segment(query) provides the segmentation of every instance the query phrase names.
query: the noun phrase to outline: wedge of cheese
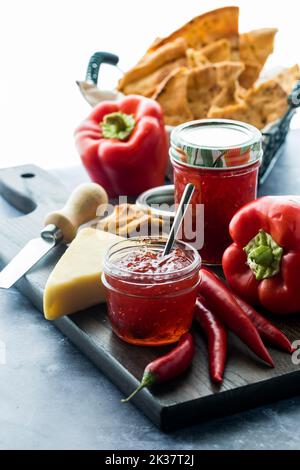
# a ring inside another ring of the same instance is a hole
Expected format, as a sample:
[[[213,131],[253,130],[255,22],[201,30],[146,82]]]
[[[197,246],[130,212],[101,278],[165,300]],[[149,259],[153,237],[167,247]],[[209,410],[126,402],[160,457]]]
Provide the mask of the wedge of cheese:
[[[105,301],[105,298],[101,278],[103,263],[106,251],[112,244],[124,239],[111,233],[90,228],[86,228],[81,230],[60,259],[50,275],[45,288],[44,295],[44,314],[46,319],[53,320],[65,315],[73,313],[98,304]]]

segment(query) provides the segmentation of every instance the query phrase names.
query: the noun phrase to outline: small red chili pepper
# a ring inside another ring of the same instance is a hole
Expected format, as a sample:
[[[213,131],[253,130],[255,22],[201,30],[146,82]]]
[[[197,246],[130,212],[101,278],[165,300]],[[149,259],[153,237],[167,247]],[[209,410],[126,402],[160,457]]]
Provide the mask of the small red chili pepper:
[[[262,339],[267,341],[276,346],[291,353],[295,350],[293,348],[287,337],[277,328],[264,317],[258,313],[255,309],[243,300],[240,297],[233,293],[233,295],[236,301],[251,320],[256,327],[259,332]]]
[[[207,336],[208,344],[208,349],[210,369],[210,374],[213,381],[220,383],[223,379],[223,374],[225,367],[227,352],[227,338],[228,334],[225,326],[210,307],[206,299],[201,296],[197,297],[194,314],[195,318],[199,323]]]
[[[225,324],[234,333],[259,357],[272,367],[274,367],[273,361],[269,353],[265,347],[256,328],[240,306],[238,305],[231,292],[215,274],[206,269],[201,269],[200,274],[201,272],[199,291],[207,300],[211,306],[217,313],[219,317]]]
[[[193,358],[195,350],[194,341],[192,335],[189,333],[185,333],[180,339],[179,343],[172,351],[148,364],[145,369],[140,386],[127,398],[122,400],[123,403],[127,402],[145,387],[149,387],[155,383],[161,383],[172,379],[184,372],[190,364]]]

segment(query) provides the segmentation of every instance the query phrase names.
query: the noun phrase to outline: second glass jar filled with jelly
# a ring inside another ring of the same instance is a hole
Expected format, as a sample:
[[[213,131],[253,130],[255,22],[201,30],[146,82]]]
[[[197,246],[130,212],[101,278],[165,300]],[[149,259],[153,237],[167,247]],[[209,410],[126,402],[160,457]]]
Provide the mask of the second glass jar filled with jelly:
[[[262,136],[259,130],[252,126],[238,121],[208,119],[185,123],[175,128],[171,134],[171,142],[170,155],[174,171],[175,203],[179,203],[186,184],[193,183],[195,188],[191,202],[192,223],[195,234],[200,226],[203,233],[203,243],[198,247],[204,264],[216,265],[221,264],[223,252],[231,242],[229,231],[229,224],[234,214],[245,204],[256,198],[257,192],[258,173],[262,155]],[[186,237],[184,226],[182,238],[190,243],[194,241],[190,236]]]
[[[201,260],[197,250],[182,241],[176,241],[170,255],[163,256],[166,239],[151,237],[146,238],[140,237],[121,241],[110,247],[105,258],[102,279],[106,294],[109,318],[114,332],[123,340],[136,345],[153,346],[170,344],[178,341],[182,335],[189,330],[192,322],[199,281],[199,272],[201,265]]]

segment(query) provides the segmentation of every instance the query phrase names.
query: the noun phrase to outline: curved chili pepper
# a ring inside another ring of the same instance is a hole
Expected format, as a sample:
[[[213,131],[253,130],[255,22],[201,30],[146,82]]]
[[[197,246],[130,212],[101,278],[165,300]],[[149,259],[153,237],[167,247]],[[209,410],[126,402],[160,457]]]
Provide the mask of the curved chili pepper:
[[[201,296],[197,297],[194,314],[195,318],[199,323],[207,336],[210,371],[211,379],[219,383],[223,381],[223,374],[225,367],[227,352],[227,338],[228,334],[225,326],[210,307],[206,299]]]
[[[148,364],[145,368],[141,383],[135,391],[127,398],[122,400],[122,402],[127,402],[145,387],[158,383],[165,382],[174,378],[184,372],[190,364],[193,358],[195,350],[194,341],[192,335],[189,333],[185,333],[180,339],[179,343],[172,351]]]
[[[268,341],[272,344],[281,348],[282,349],[292,353],[294,350],[290,342],[283,332],[282,332],[271,323],[267,319],[261,315],[251,306],[234,293],[232,293],[236,301],[251,320],[256,327],[260,334],[261,338]]]
[[[232,331],[259,357],[272,367],[274,367],[273,361],[269,353],[265,347],[256,328],[240,306],[238,305],[231,292],[215,274],[206,269],[201,269],[200,284],[199,291],[207,300],[211,306],[217,313],[220,318],[225,324]]]

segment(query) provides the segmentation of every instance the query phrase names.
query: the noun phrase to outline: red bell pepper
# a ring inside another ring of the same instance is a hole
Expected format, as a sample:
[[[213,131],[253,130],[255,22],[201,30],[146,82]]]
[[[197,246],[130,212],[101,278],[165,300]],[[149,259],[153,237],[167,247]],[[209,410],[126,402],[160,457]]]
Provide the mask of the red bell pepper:
[[[164,126],[162,110],[157,102],[141,96],[131,95],[117,101],[109,101],[103,102],[96,106],[88,117],[79,127],[75,133],[76,146],[81,157],[83,163],[92,180],[102,185],[111,197],[117,197],[121,195],[135,196],[144,191],[153,187],[164,184],[164,177],[168,159],[167,134]]]
[[[226,278],[231,287],[245,300],[252,305],[260,304],[272,313],[285,314],[300,312],[300,198],[293,196],[266,196],[249,203],[236,213],[231,222],[229,230],[234,243],[224,252],[222,265]]]

